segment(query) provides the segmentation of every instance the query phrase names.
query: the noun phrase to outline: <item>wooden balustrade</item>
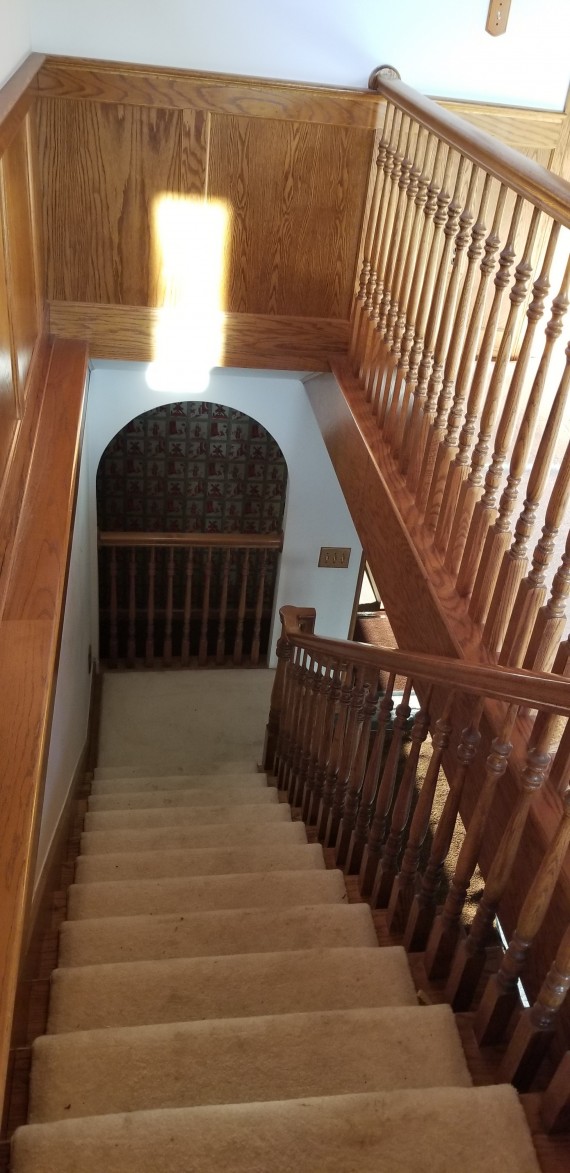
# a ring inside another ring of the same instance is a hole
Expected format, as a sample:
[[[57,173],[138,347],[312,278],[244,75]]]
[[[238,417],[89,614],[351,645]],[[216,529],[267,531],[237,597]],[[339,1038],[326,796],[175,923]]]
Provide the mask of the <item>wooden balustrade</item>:
[[[181,666],[231,663],[257,665],[264,660],[267,650],[278,554],[282,544],[282,534],[252,535],[101,533],[99,537],[100,556],[102,657],[111,666]]]
[[[373,191],[364,232],[363,257],[352,316],[349,357],[382,448],[382,456],[418,543],[420,555],[432,547],[434,568],[444,562],[446,598],[454,590],[458,608],[486,654],[512,666],[549,667],[566,632],[567,556],[554,581],[553,541],[568,528],[565,461],[554,486],[553,458],[563,440],[563,415],[570,384],[570,342],[564,359],[559,345],[570,297],[570,185],[414,92],[402,82],[384,78],[380,70],[372,85],[386,101],[384,125],[374,168]],[[536,528],[549,498],[545,530],[539,543]],[[524,503],[519,504],[523,478],[530,463],[531,471]],[[535,545],[535,560],[527,576],[528,551]]]
[[[499,946],[494,926],[520,861],[525,827],[536,796],[548,777],[558,726],[570,717],[570,681],[566,676],[570,659],[558,657],[559,676],[512,667],[487,667],[391,649],[322,638],[313,634],[314,612],[281,609],[283,629],[278,645],[279,664],[272,703],[274,751],[263,762],[319,839],[334,851],[337,866],[358,877],[360,893],[375,908],[385,908],[389,931],[399,934],[409,952],[424,951],[424,966],[430,980],[446,979],[445,996],[455,1009],[471,1009],[482,978],[489,943]],[[561,821],[534,874],[526,874],[527,888],[514,934],[498,971],[487,982],[474,1022],[480,1042],[502,1042],[514,1014],[522,1015],[517,983],[547,913],[570,842],[569,728],[567,723],[556,757],[558,784],[564,791]],[[566,938],[534,1009],[520,1019],[506,1053],[503,1070],[519,1084],[530,1077],[551,1038],[554,1020],[570,981],[570,955]],[[484,890],[473,915],[465,919],[464,908],[474,873],[483,856],[508,762],[520,781],[494,854],[486,866]],[[502,714],[502,727],[487,753],[479,734],[484,711],[491,698]],[[476,799],[464,828],[459,818],[466,775],[476,777]],[[457,725],[457,697],[471,697],[471,721],[462,729]],[[529,707],[537,714],[533,725],[528,716]],[[527,746],[521,758],[521,737]]]

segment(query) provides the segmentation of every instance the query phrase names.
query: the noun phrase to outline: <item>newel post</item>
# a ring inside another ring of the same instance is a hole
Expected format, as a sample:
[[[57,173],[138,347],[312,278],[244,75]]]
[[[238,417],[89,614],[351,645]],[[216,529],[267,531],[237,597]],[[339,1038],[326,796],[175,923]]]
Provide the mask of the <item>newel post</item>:
[[[271,695],[269,715],[266,728],[262,760],[262,770],[273,774],[277,746],[281,723],[287,667],[292,658],[293,646],[289,636],[304,632],[313,633],[317,612],[312,608],[298,608],[287,606],[280,609],[281,633],[276,645],[277,667]]]

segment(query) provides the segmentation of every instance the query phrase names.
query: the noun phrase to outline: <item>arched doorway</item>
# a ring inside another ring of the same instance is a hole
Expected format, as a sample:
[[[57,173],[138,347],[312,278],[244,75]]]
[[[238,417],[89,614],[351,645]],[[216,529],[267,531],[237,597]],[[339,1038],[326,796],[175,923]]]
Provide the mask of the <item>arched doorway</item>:
[[[97,505],[99,546],[100,656],[108,666],[141,667],[266,662],[287,484],[287,466],[279,445],[260,423],[236,409],[216,403],[191,401],[161,404],[131,420],[113,438],[102,455],[97,472]]]

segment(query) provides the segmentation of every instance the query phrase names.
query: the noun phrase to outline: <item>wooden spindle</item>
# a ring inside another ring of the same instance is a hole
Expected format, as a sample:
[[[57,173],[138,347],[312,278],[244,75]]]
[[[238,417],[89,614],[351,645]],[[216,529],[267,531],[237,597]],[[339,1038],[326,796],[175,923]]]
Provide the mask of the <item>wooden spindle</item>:
[[[373,371],[374,361],[374,348],[376,340],[376,330],[384,289],[385,272],[398,195],[398,181],[403,160],[409,118],[397,108],[393,120],[391,141],[386,154],[384,186],[382,200],[386,191],[386,198],[383,208],[383,224],[376,261],[376,281],[371,306],[360,346],[361,361],[359,369],[359,376],[367,393],[369,388],[369,380]]]
[[[261,621],[262,621],[264,599],[267,562],[267,552],[265,549],[260,552],[260,561],[258,569],[258,581],[254,620],[253,637],[251,651],[251,662],[253,666],[259,665],[260,651]]]
[[[109,646],[109,661],[111,667],[116,667],[118,659],[118,603],[117,580],[118,571],[117,560],[117,548],[113,545],[110,549],[109,571],[110,579],[110,623]]]
[[[374,813],[387,729],[393,707],[393,693],[395,674],[390,674],[386,690],[378,709],[377,729],[363,784],[356,820],[347,855],[345,871],[351,874],[359,874],[363,854],[367,840],[369,827]]]
[[[181,667],[187,667],[190,660],[190,630],[192,606],[192,591],[194,552],[190,547],[187,556],[185,570],[185,578],[184,601],[182,634],[181,647]]]
[[[207,547],[204,571],[202,598],[202,612],[198,656],[198,666],[206,666],[208,657],[208,630],[210,606],[210,598],[212,571],[212,567],[213,547]]]
[[[362,716],[356,751],[354,754],[344,800],[341,823],[335,845],[335,857],[337,866],[344,867],[346,862],[353,833],[363,787],[370,744],[370,736],[371,722],[377,706],[377,671],[367,669],[364,674],[363,689]]]
[[[370,903],[373,908],[388,907],[393,886],[398,870],[398,861],[405,832],[408,825],[413,795],[415,790],[417,767],[422,747],[429,731],[431,694],[432,690],[430,686],[427,690],[425,701],[414,720],[408,754],[394,803],[390,824],[390,829],[379,865]]]
[[[450,450],[442,453],[442,478],[444,465],[448,465],[435,535],[435,545],[443,554],[447,550],[462,484],[468,475],[471,451],[475,442],[486,373],[494,343],[498,309],[494,305],[490,326],[488,320],[483,339],[480,339],[490,280],[496,268],[501,240],[501,227],[508,188],[501,186],[496,201],[492,229],[485,242],[483,258],[480,264],[480,279],[470,316],[457,374],[456,391],[457,403],[450,414],[449,426],[444,448]],[[487,175],[484,185],[482,201],[490,198],[492,179]],[[498,291],[496,286],[494,301],[500,306],[502,287]],[[466,398],[467,404],[465,420],[461,427]],[[486,202],[482,205],[486,211]]]
[[[384,165],[389,144],[389,131],[393,115],[393,107],[387,101],[385,109],[383,129],[377,152],[374,188],[368,216],[359,285],[359,289],[354,301],[349,349],[349,355],[356,374],[358,367],[358,344],[362,317],[365,310],[365,304],[369,295],[372,276],[372,262],[375,239],[381,227],[379,220],[380,204],[385,176]]]
[[[563,1004],[570,985],[570,927],[564,934],[553,964],[541,988],[537,999],[532,1008],[523,1011],[508,1047],[499,1071],[500,1081],[511,1082],[521,1091],[527,1090],[547,1052],[554,1035],[557,1015]]]
[[[303,793],[303,778],[301,770],[303,758],[310,733],[312,712],[314,663],[312,656],[305,650],[299,665],[300,669],[298,686],[299,696],[295,726],[292,739],[289,777],[288,782],[288,796],[291,806],[300,807],[302,803]]]
[[[410,830],[400,869],[396,876],[392,887],[388,908],[388,926],[391,932],[401,931],[406,927],[415,892],[421,851],[428,832],[436,789],[438,783],[443,755],[448,746],[451,729],[449,718],[453,697],[452,693],[447,698],[442,716],[437,720],[432,738],[430,758],[411,823]]]
[[[172,546],[168,551],[166,572],[167,577],[165,627],[163,650],[163,664],[166,668],[171,666],[173,653],[172,648],[173,610],[175,557],[175,550]]]
[[[322,805],[322,798],[327,775],[327,766],[334,730],[336,703],[340,690],[340,666],[338,661],[329,659],[326,663],[324,678],[320,687],[320,701],[315,760],[310,782],[312,795],[308,821],[313,825],[318,824]]]
[[[503,369],[501,365],[498,377],[490,380],[480,421],[478,440],[473,451],[469,476],[461,485],[446,557],[446,565],[454,577],[458,574],[466,543],[475,504],[482,492],[483,478],[491,438],[499,405],[499,396],[502,385]],[[481,402],[494,348],[503,296],[510,282],[512,266],[516,255],[516,238],[523,207],[522,197],[517,197],[510,223],[507,242],[499,257],[499,268],[494,280],[494,293],[491,308],[488,314],[476,364],[468,405],[468,415],[476,412],[474,418],[466,419],[460,438],[460,448],[457,460],[466,443],[471,444],[471,426],[475,431]]]
[[[492,459],[485,475],[483,495],[474,505],[456,586],[458,593],[465,596],[473,591],[488,530],[495,518],[498,493],[507,455],[510,449],[530,351],[523,346],[521,353],[522,362],[516,364],[498,423]],[[515,271],[515,281],[510,293],[510,307],[494,366],[489,388],[489,398],[499,404],[513,346],[518,329],[521,310],[527,295],[532,274],[533,257],[541,212],[534,208],[523,257]],[[489,594],[483,571],[478,584],[478,591],[472,602],[471,612],[476,622],[483,622],[486,616]],[[475,469],[481,457],[482,447],[476,447],[477,458]]]
[[[277,667],[273,684],[270,703],[270,708],[266,731],[262,761],[263,769],[273,771],[273,767],[283,708],[283,700],[285,680],[288,664],[292,657],[292,649],[286,631],[286,625],[288,614],[288,607],[280,610],[281,626],[281,633],[276,645]],[[316,614],[313,608],[303,608],[296,611],[295,615],[298,626],[304,631],[313,632]]]
[[[517,986],[524,969],[530,949],[542,925],[558,880],[570,842],[570,792],[567,792],[563,815],[554,838],[545,852],[540,866],[527,894],[520,912],[515,932],[497,973],[492,975],[488,982],[476,1015],[474,1026],[479,1043],[485,1045],[501,1041],[519,1000]],[[543,734],[543,743],[547,745],[548,729],[546,725]],[[556,718],[549,717],[548,725]]]
[[[365,670],[361,664],[355,667],[349,702],[337,780],[329,813],[324,841],[325,847],[334,847],[336,844],[344,808],[345,799],[351,778],[364,718],[364,702],[366,697]]]
[[[294,700],[294,677],[293,666],[296,662],[300,653],[298,648],[293,648],[287,643],[288,655],[283,657],[284,663],[281,708],[278,723],[275,745],[275,752],[270,770],[276,777],[278,791],[287,788],[283,778],[284,768],[291,736],[291,719]],[[278,670],[281,668],[278,650]]]
[[[426,480],[427,500],[424,520],[429,529],[435,529],[449,465],[456,449],[466,401],[466,382],[458,379],[462,351],[466,338],[468,318],[471,307],[478,263],[481,257],[486,229],[485,220],[491,185],[490,177],[486,175],[480,200],[477,218],[474,223],[473,205],[480,176],[479,168],[473,166],[464,212],[460,219],[460,230],[456,239],[456,250],[450,287],[452,295],[450,300],[453,305],[457,296],[452,287],[454,282],[459,283],[462,254],[469,244],[466,267],[452,327],[450,318],[444,315],[440,329],[450,330],[450,338],[437,343],[433,379],[440,379],[441,351],[447,350],[435,421],[428,436],[424,458],[425,471],[421,478]]]
[[[359,885],[362,896],[367,899],[372,893],[382,852],[388,817],[392,801],[403,739],[410,712],[411,679],[407,679],[405,685],[401,703],[396,707],[394,724],[389,747],[381,778],[377,796],[374,816],[370,826],[370,831],[363,857],[359,875]]]
[[[147,605],[147,622],[145,652],[145,662],[147,667],[152,667],[154,664],[154,630],[155,608],[155,590],[156,568],[156,549],[153,545],[149,551],[148,582]]]
[[[129,581],[128,604],[128,628],[127,651],[127,667],[134,668],[136,661],[136,547],[132,547],[129,553],[128,570]]]
[[[510,705],[499,736],[492,743],[492,748],[486,762],[485,774],[468,828],[459,853],[455,870],[442,912],[436,918],[432,928],[426,951],[426,969],[430,978],[446,976],[459,936],[461,916],[471,880],[479,859],[490,810],[498,781],[505,772],[511,750],[510,737],[518,709],[518,705]]]
[[[296,782],[293,772],[293,764],[299,737],[299,730],[302,712],[302,702],[304,694],[304,666],[305,654],[304,650],[295,649],[295,657],[291,670],[292,684],[291,682],[292,695],[291,714],[289,730],[289,735],[286,742],[282,761],[279,768],[278,787],[287,791],[289,802],[291,800]]]
[[[360,317],[359,331],[354,344],[355,374],[359,374],[364,371],[364,364],[370,336],[373,331],[377,317],[378,308],[381,298],[381,288],[377,294],[378,280],[378,273],[390,188],[390,178],[394,163],[401,118],[401,113],[389,104],[387,111],[389,118],[385,132],[386,146],[381,148],[383,152],[382,173],[382,186],[371,252],[370,273],[367,281],[366,294]]]
[[[323,732],[327,709],[327,690],[330,684],[330,658],[318,665],[312,689],[315,695],[306,763],[303,764],[304,786],[302,816],[307,825],[314,826],[317,822],[324,779],[319,767]]]
[[[557,717],[551,716],[542,731],[541,739],[528,750],[519,788],[497,850],[493,858],[487,876],[483,896],[477,908],[469,934],[458,944],[446,990],[446,998],[456,1011],[466,1010],[470,1006],[485,964],[486,948],[498,908],[507,888],[518,853],[532,800],[544,783],[551,761],[549,750],[551,738],[551,729]]]
[[[554,577],[548,602],[538,611],[525,660],[525,667],[531,667],[535,670],[546,672],[551,671],[563,635],[567,625],[567,605],[570,592],[570,533],[569,531],[561,563]]]
[[[245,548],[243,555],[237,622],[233,654],[233,662],[237,665],[241,665],[243,656],[243,641],[244,623],[246,608],[247,592],[249,568],[249,558],[250,550]]]
[[[324,840],[338,776],[350,693],[350,685],[348,679],[348,670],[345,664],[341,664],[334,676],[329,694],[328,727],[331,735],[328,746],[321,793],[321,801],[317,821],[317,836],[320,842]]]
[[[231,547],[223,552],[222,571],[222,578],[220,594],[217,643],[216,646],[216,664],[223,665],[225,661],[226,628],[231,552]],[[258,645],[258,656],[259,654],[259,643]]]
[[[484,644],[496,654],[501,648],[517,590],[526,566],[526,542],[533,526],[535,514],[543,489],[536,495],[537,484],[532,476],[533,486],[514,536],[510,552],[507,548],[510,540],[511,520],[518,497],[518,491],[526,465],[542,399],[552,349],[555,340],[561,332],[567,299],[555,298],[552,316],[546,328],[546,344],[529,395],[513,451],[506,487],[501,498],[497,520],[488,535],[481,565],[486,567],[486,581],[487,597],[493,591],[484,632]],[[517,372],[522,362],[525,372],[534,332],[544,309],[544,303],[549,287],[549,272],[559,235],[559,225],[553,224],[540,276],[533,289],[533,298],[527,312],[528,323],[517,365]],[[540,463],[544,478],[554,442],[554,434],[548,424],[541,443],[551,451],[542,455]],[[556,418],[551,422],[557,431],[561,419],[558,408]],[[567,276],[570,281],[570,265]],[[482,588],[476,583],[476,590]]]
[[[476,705],[471,723],[463,731],[457,751],[457,764],[444,805],[442,813],[435,830],[428,862],[420,888],[413,900],[405,931],[404,942],[408,952],[425,950],[435,917],[437,895],[456,825],[466,774],[476,756],[480,742],[479,724],[483,708],[483,701],[479,700]],[[438,964],[432,960],[432,968]]]

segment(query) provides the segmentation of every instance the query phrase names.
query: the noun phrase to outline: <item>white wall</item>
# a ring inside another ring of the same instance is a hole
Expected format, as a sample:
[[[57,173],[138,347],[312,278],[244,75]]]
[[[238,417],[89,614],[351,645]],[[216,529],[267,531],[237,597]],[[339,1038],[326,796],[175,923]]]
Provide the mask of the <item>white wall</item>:
[[[484,31],[488,0],[353,0],[200,0],[80,0],[31,0],[33,48],[41,51],[138,62],[363,87],[373,67],[388,62],[396,66],[405,80],[424,93],[559,109],[563,107],[569,80],[570,1],[562,0],[513,0],[507,33],[495,39]]]
[[[31,41],[29,0],[0,0],[0,87],[6,81],[28,55],[31,49]]]
[[[90,640],[91,588],[88,548],[88,504],[89,484],[87,462],[82,458],[79,479],[75,522],[70,560],[64,620],[42,814],[36,873],[36,883],[40,876],[86,741],[90,700],[91,678],[88,668],[88,652]]]
[[[318,633],[346,639],[356,587],[361,553],[361,547],[302,382],[295,375],[224,369],[213,371],[207,390],[194,397],[236,408],[260,422],[278,442],[289,467],[283,551],[280,562],[275,614],[284,603],[316,607]],[[164,401],[193,398],[179,392],[170,396],[150,390],[145,382],[145,364],[98,362],[94,363],[89,386],[85,444],[88,451],[92,582],[97,582],[95,477],[99,461],[108,442],[129,420]],[[317,568],[318,552],[321,546],[349,546],[352,551],[348,570],[334,570]],[[92,618],[94,636],[97,628],[97,605],[95,601]],[[272,648],[279,633],[274,630]]]

